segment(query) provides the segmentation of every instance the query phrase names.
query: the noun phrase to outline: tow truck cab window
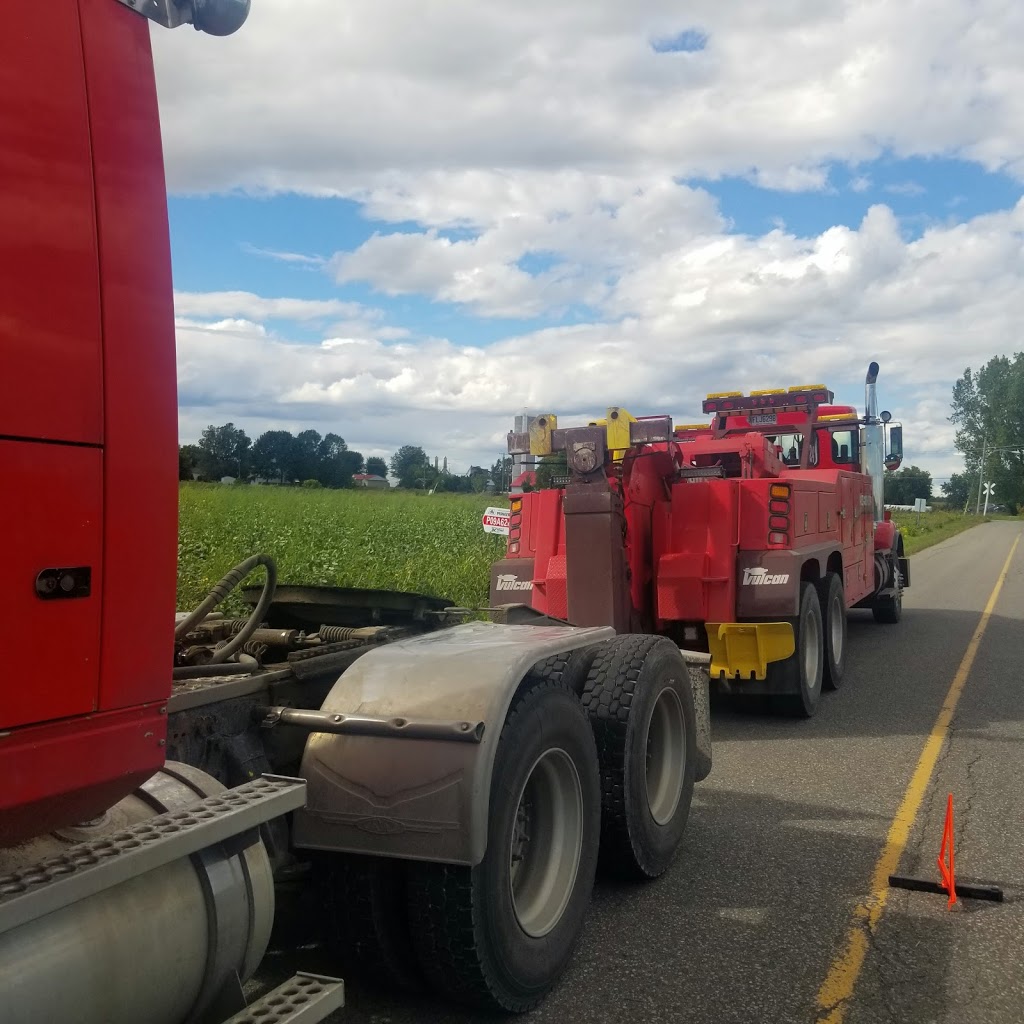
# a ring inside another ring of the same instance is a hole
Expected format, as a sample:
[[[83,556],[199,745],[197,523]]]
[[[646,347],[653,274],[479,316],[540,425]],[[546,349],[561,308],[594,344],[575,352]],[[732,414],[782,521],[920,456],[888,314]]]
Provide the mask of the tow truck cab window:
[[[803,435],[798,433],[787,434],[769,435],[769,440],[781,450],[781,457],[786,466],[799,466],[804,439]],[[812,438],[812,446],[809,455],[809,466],[812,467],[818,464],[818,447],[816,434]]]
[[[859,465],[859,452],[858,448],[859,436],[857,429],[832,430],[830,442],[832,462],[839,465]]]

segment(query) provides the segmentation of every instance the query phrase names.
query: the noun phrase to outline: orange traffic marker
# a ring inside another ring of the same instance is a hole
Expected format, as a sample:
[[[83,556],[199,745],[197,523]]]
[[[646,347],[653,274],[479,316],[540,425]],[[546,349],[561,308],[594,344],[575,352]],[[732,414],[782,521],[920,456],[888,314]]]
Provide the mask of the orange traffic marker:
[[[953,796],[950,792],[947,801],[947,808],[942,841],[937,862],[942,882],[892,874],[888,877],[888,883],[890,887],[922,892],[948,895],[948,907],[952,907],[958,900],[958,897],[1003,902],[1003,890],[999,886],[984,884],[961,884],[958,891],[955,881],[954,860],[954,838]]]
[[[951,907],[957,902],[954,872],[954,838],[953,815],[953,801],[952,792],[948,796],[946,816],[941,846],[937,862],[943,885],[949,897],[947,906]],[[948,851],[948,866],[944,861]]]

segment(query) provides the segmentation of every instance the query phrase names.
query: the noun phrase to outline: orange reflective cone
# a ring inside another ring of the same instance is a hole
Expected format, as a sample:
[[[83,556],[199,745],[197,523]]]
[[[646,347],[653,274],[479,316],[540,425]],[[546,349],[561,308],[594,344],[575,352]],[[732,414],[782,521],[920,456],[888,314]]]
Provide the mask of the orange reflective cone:
[[[957,901],[955,886],[954,866],[953,798],[951,792],[948,796],[946,816],[940,853],[937,861],[942,883],[949,895],[948,906],[952,907]],[[948,851],[948,866],[945,860]]]

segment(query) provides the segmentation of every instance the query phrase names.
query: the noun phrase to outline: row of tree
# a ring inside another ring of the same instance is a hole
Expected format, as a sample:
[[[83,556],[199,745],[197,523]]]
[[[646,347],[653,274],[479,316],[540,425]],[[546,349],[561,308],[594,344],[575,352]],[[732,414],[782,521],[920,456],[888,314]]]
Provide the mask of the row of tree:
[[[231,423],[219,426],[207,426],[197,443],[179,446],[179,480],[217,481],[227,477],[246,480],[257,479],[284,484],[313,481],[330,488],[351,487],[353,476],[364,472],[385,478],[390,474],[403,488],[452,492],[479,493],[507,486],[510,480],[511,458],[500,459],[489,469],[473,465],[465,475],[454,475],[438,469],[430,460],[422,447],[407,445],[400,448],[388,461],[381,457],[364,458],[360,452],[349,449],[344,439],[333,432],[322,435],[312,428],[296,435],[284,430],[266,431],[253,442],[243,430]]]
[[[268,431],[252,442],[242,429],[231,423],[206,428],[197,444],[180,447],[179,463],[181,479],[218,480],[226,476],[287,482],[315,480],[327,487],[351,487],[352,476],[363,471],[384,477],[389,473],[403,488],[442,491],[486,492],[507,490],[512,478],[511,458],[501,458],[489,468],[473,465],[465,475],[451,475],[432,465],[423,447],[403,445],[388,462],[378,456],[364,460],[360,452],[350,450],[340,435],[307,430],[293,436],[289,431]],[[965,470],[941,485],[944,498],[952,507],[967,507],[977,498],[979,481],[994,483],[995,501],[1015,514],[1024,507],[1024,351],[1011,357],[996,356],[976,372],[968,368],[953,388],[951,421],[957,425],[956,448],[964,456]],[[932,477],[926,470],[911,466],[885,476],[885,502],[892,504],[912,504],[917,497],[932,499]],[[539,487],[555,485],[565,473],[564,454],[542,459],[537,474]]]
[[[397,480],[400,487],[438,492],[463,493],[481,493],[506,490],[511,482],[512,458],[508,457],[498,459],[490,468],[474,465],[464,474],[454,474],[443,471],[431,464],[426,453],[421,447],[407,445],[400,448],[390,460],[390,475]]]
[[[955,444],[964,457],[965,474],[955,474],[943,488],[952,504],[967,505],[977,500],[979,482],[994,483],[993,500],[1016,515],[1024,506],[1024,351],[1013,355],[994,357],[976,372],[968,368],[954,386],[951,421],[958,426]]]
[[[884,500],[886,504],[899,505],[913,505],[917,498],[931,499],[933,483],[931,473],[914,466],[908,466],[896,472],[886,471],[884,475]]]
[[[326,487],[347,487],[352,485],[352,476],[364,472],[386,476],[388,467],[384,458],[374,457],[364,460],[362,453],[350,450],[342,437],[332,432],[322,436],[315,430],[305,430],[296,435],[284,430],[274,430],[263,433],[253,442],[242,429],[229,422],[223,425],[206,427],[198,443],[179,446],[179,478],[212,481],[230,477],[249,480],[254,478],[281,483],[314,480]]]
[[[941,485],[942,498],[949,507],[962,510],[984,504],[983,482],[994,486],[990,503],[1003,507],[1013,514],[1019,514],[1024,507],[1024,351],[1011,356],[995,356],[977,372],[968,367],[953,387],[951,421],[958,426],[954,445],[964,458],[965,471],[953,475]],[[916,498],[932,499],[932,476],[914,465],[885,475],[885,501],[890,504],[913,504]]]

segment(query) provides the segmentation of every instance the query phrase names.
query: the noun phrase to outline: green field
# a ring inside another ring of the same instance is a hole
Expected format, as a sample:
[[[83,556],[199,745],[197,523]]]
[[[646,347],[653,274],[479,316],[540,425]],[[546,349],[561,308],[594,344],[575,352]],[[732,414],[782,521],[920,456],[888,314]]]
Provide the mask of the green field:
[[[445,598],[462,607],[479,607],[488,604],[489,565],[504,553],[504,539],[483,533],[479,517],[489,504],[507,505],[507,499],[490,496],[440,495],[406,492],[383,493],[363,491],[185,484],[180,489],[178,609],[190,609],[199,603],[226,572],[253,553],[267,553],[277,561],[280,582],[405,590]],[[908,556],[986,520],[982,517],[935,511],[923,514],[899,513],[894,518],[904,533]],[[247,609],[236,593],[221,609],[238,614]],[[258,583],[262,575],[254,573],[250,583]]]
[[[936,510],[920,514],[920,523],[915,512],[893,512],[893,519],[904,535],[906,552],[908,556],[940,542],[981,523],[988,521],[985,517],[954,512]]]
[[[483,533],[480,514],[489,504],[507,505],[507,501],[490,496],[434,495],[406,492],[389,493],[189,483],[180,487],[178,609],[195,607],[229,569],[254,553],[266,553],[276,560],[280,584],[296,583],[405,590],[445,598],[460,606],[486,606],[488,598],[490,564],[504,553],[504,538]],[[240,614],[246,607],[236,595],[222,609]],[[255,571],[248,584],[260,583],[262,570]]]

